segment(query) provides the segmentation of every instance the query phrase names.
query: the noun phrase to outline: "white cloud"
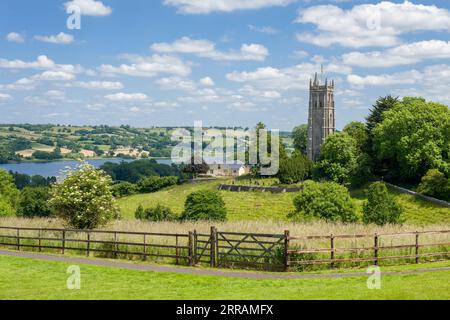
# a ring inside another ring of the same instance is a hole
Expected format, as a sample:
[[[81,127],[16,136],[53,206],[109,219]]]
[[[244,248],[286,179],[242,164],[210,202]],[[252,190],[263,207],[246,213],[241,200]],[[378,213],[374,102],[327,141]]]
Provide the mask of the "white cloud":
[[[296,1],[297,0],[164,0],[164,5],[173,6],[177,8],[179,13],[190,14],[207,14],[213,12],[230,12],[238,10],[244,10],[257,9],[274,6],[285,6]]]
[[[211,78],[207,76],[208,77],[205,77],[201,79],[200,80],[200,84],[204,86],[211,87],[215,86],[215,84],[213,80],[211,79],[213,78]]]
[[[20,60],[12,60],[0,59],[0,68],[11,69],[50,69],[55,67],[56,65],[53,61],[46,56],[44,55],[40,55],[35,61],[27,62]]]
[[[155,81],[156,84],[161,88],[169,90],[175,90],[192,91],[196,89],[196,84],[192,81],[187,79],[183,79],[179,77],[171,77],[167,78],[162,78]]]
[[[15,32],[11,32],[6,36],[6,40],[10,42],[23,43],[25,42],[25,40],[24,36],[20,34]]]
[[[46,71],[44,72],[36,75],[31,78],[35,80],[48,81],[69,81],[75,79],[75,78],[74,74],[62,71]]]
[[[250,84],[261,89],[270,90],[277,90],[282,91],[296,89],[302,90],[307,89],[309,81],[315,72],[321,69],[320,64],[305,63],[281,69],[270,67],[259,68],[254,71],[248,72],[233,72],[226,75],[226,78],[231,81]],[[350,74],[353,70],[349,67],[341,64],[331,63],[325,66],[325,71],[329,73],[346,74]]]
[[[450,42],[437,40],[431,40],[427,41],[424,41],[406,44],[383,51],[376,51],[364,53],[358,52],[351,52],[342,56],[343,63],[354,66],[365,67],[389,67],[403,65],[415,64],[427,59],[446,59],[450,58]]]
[[[65,92],[58,90],[48,90],[44,95],[49,98],[52,99],[56,100],[60,100],[65,99]]]
[[[0,102],[7,101],[12,99],[12,96],[8,94],[4,94],[0,93]]]
[[[277,34],[278,32],[278,30],[270,26],[264,26],[260,27],[252,25],[250,25],[248,26],[251,31],[260,32],[258,33],[273,34]]]
[[[415,70],[410,71],[392,74],[374,75],[360,76],[352,74],[347,76],[347,80],[351,85],[360,86],[384,86],[395,85],[410,84],[414,84],[421,79],[422,75],[419,71]]]
[[[70,44],[74,42],[74,37],[71,35],[67,34],[63,32],[60,32],[60,33],[56,35],[46,36],[35,36],[35,39],[39,41],[48,43],[57,44]]]
[[[123,84],[120,82],[98,81],[91,81],[87,82],[81,81],[77,81],[77,82],[65,84],[65,87],[72,87],[85,89],[96,90],[120,90],[124,88]]]
[[[226,51],[220,51],[216,49],[216,44],[208,40],[204,40],[202,39],[198,40],[187,37],[180,38],[172,43],[156,43],[151,46],[152,50],[161,53],[174,53],[193,54],[199,57],[222,61],[264,61],[269,54],[268,49],[262,45],[256,44],[243,44],[239,51],[234,50]]]
[[[73,0],[65,3],[65,7],[66,9],[70,7],[71,6],[76,6],[80,8],[81,12],[82,15],[91,16],[107,16],[111,14],[112,12],[112,8],[105,5],[104,5],[102,1],[92,0]]]
[[[127,94],[129,93],[116,93],[118,94],[114,94],[105,96],[105,98],[111,101],[118,102],[128,102],[145,101],[149,99],[149,98],[146,94],[140,93],[133,93]]]
[[[397,45],[400,41],[399,37],[401,34],[419,31],[450,31],[450,11],[431,5],[421,5],[406,1],[402,3],[396,3],[384,1],[377,4],[368,4],[356,5],[351,9],[345,10],[333,5],[324,5],[314,6],[300,11],[296,22],[305,24],[310,23],[316,25],[316,33],[302,33],[297,35],[298,41],[310,43],[320,46],[329,46],[337,44],[342,46],[358,48],[372,46],[382,46],[387,47]]]
[[[102,65],[97,69],[105,75],[114,75],[119,74],[132,76],[149,77],[153,77],[162,74],[171,74],[179,76],[188,76],[191,72],[190,64],[183,61],[179,58],[167,55],[158,55],[156,54],[149,57],[145,57],[132,55],[124,56],[132,64],[123,64],[119,66],[106,65]]]
[[[37,83],[35,80],[28,78],[22,78],[11,84],[0,85],[0,90],[23,90],[25,91],[30,90],[34,90],[36,87]]]

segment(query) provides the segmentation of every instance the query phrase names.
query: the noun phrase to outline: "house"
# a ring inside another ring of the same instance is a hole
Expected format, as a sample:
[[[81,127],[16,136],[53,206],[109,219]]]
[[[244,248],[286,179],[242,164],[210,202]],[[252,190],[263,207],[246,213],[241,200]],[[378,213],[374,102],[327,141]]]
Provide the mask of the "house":
[[[88,150],[81,150],[79,153],[83,155],[86,158],[91,158],[96,156],[96,153],[94,151]]]
[[[209,170],[207,174],[207,175],[217,177],[239,177],[250,173],[251,169],[251,167],[243,164],[209,164]]]

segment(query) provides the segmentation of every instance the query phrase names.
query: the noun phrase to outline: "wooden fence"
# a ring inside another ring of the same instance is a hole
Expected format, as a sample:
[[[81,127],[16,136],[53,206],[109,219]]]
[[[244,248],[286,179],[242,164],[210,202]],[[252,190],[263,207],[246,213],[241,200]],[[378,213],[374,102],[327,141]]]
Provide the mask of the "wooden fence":
[[[419,263],[424,261],[450,259],[450,230],[390,234],[309,236],[299,237],[291,236],[289,231],[279,234],[224,232],[218,231],[215,227],[211,227],[210,233],[198,233],[194,231],[185,234],[169,233],[155,233],[89,230],[53,229],[6,227],[0,227],[0,246],[10,249],[65,254],[66,252],[106,258],[129,259],[136,257],[143,260],[161,261],[191,266],[198,265],[208,265],[214,268],[240,268],[261,269],[271,271],[297,271],[370,265],[409,263]]]

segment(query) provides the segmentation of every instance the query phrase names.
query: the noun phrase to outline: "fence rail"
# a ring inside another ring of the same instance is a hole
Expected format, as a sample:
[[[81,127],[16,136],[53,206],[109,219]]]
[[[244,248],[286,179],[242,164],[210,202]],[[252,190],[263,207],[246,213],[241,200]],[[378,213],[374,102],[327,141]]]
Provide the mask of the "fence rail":
[[[16,250],[43,251],[62,254],[71,253],[108,258],[130,258],[137,257],[144,260],[154,260],[186,265],[208,265],[214,268],[241,268],[262,269],[272,271],[300,271],[317,268],[330,268],[360,266],[363,262],[378,265],[382,263],[419,263],[424,261],[450,259],[450,230],[377,234],[333,235],[291,236],[289,231],[279,234],[257,233],[222,232],[211,226],[210,233],[198,233],[194,230],[185,234],[175,233],[161,233],[43,228],[25,228],[0,226],[0,246]]]

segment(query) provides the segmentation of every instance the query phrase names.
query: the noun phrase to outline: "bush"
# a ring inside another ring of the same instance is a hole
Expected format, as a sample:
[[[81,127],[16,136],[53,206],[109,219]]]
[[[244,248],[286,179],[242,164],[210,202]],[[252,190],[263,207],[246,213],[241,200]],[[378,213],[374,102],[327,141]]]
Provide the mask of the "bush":
[[[345,223],[356,222],[358,219],[356,214],[354,205],[347,188],[334,182],[322,183],[308,181],[303,184],[303,190],[294,199],[295,212],[289,214],[289,218],[296,220],[319,218],[323,219],[329,222],[335,222],[340,221]]]
[[[227,212],[224,201],[219,193],[215,191],[204,190],[191,193],[187,198],[185,202],[185,208],[181,218],[184,220],[192,220],[196,221],[200,220],[221,221],[225,221],[226,219]]]
[[[418,192],[429,196],[434,197],[440,198],[446,200],[450,200],[450,179],[446,178],[445,174],[436,169],[433,169],[428,171],[426,175],[422,179],[422,181],[418,188]]]
[[[303,155],[296,152],[291,158],[282,159],[280,162],[280,166],[279,170],[278,177],[281,183],[286,184],[293,184],[301,182],[310,177],[313,165],[313,163]]]
[[[139,192],[145,193],[149,193],[156,192],[164,188],[178,184],[180,178],[172,176],[166,177],[151,176],[140,181],[137,186]]]
[[[114,184],[112,188],[113,195],[116,197],[122,197],[135,194],[137,193],[137,186],[134,184],[127,182],[119,182],[121,183]]]
[[[136,220],[137,219],[142,220],[146,220],[155,222],[164,221],[173,221],[177,220],[177,219],[176,215],[172,212],[170,208],[162,206],[163,205],[158,204],[157,206],[153,208],[145,209],[140,205],[137,209],[135,213]]]
[[[401,222],[401,218],[402,210],[401,206],[396,202],[393,196],[389,194],[388,190],[385,184],[380,182],[375,183],[371,184],[367,193],[368,201],[364,204],[363,211],[363,219],[364,223],[368,224],[373,223],[382,226],[388,224],[397,224]]]
[[[50,203],[54,209],[56,214],[66,221],[70,226],[79,229],[93,229],[104,225],[113,218],[117,218],[120,215],[111,190],[112,179],[102,171],[96,170],[91,165],[83,164],[76,170],[71,170],[66,173],[66,179],[61,183],[57,184],[52,187],[52,193]]]
[[[20,197],[18,212],[17,212],[19,216],[28,217],[47,217],[53,214],[53,211],[51,207],[48,202],[50,198],[50,189],[46,187],[37,187],[33,188],[27,187],[22,190]]]

